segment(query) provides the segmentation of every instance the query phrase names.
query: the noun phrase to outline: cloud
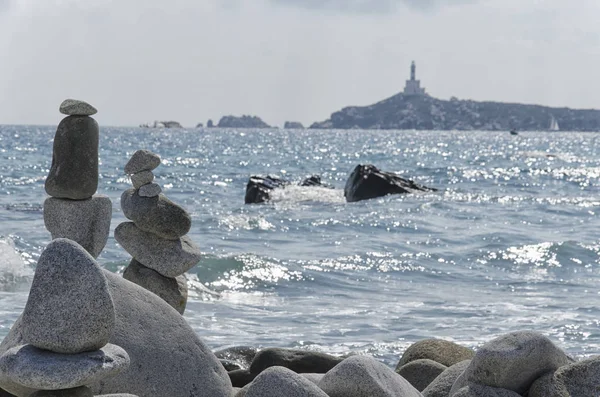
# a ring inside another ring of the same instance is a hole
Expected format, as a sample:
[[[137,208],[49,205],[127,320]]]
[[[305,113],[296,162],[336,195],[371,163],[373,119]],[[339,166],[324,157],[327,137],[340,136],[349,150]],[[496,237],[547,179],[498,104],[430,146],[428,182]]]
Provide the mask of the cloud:
[[[272,3],[281,6],[290,6],[308,9],[318,9],[344,13],[365,13],[370,14],[394,12],[404,7],[421,10],[428,10],[440,7],[458,5],[473,2],[477,0],[271,0]]]

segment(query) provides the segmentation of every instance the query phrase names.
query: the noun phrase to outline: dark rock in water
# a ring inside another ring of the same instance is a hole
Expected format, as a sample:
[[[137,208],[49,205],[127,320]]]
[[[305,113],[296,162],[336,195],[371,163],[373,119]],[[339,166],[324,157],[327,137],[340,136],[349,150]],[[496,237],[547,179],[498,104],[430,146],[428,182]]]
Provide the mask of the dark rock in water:
[[[276,188],[283,188],[291,184],[291,182],[277,177],[268,176],[264,177],[258,176],[251,176],[246,188],[245,203],[248,204],[252,204],[263,203],[270,200],[270,192]],[[321,177],[318,175],[314,175],[305,179],[299,183],[299,186],[308,186],[331,187],[321,182]]]
[[[228,371],[239,369],[248,369],[258,350],[257,348],[248,346],[236,346],[234,347],[224,349],[214,352],[215,356],[218,358]]]
[[[276,177],[268,176],[264,177],[258,176],[251,176],[246,188],[245,200],[245,204],[254,204],[266,202],[270,199],[269,193],[274,189],[283,187],[290,184],[290,182]]]
[[[45,189],[48,195],[58,198],[65,198],[75,200],[89,199],[96,192],[98,184],[98,160],[99,128],[97,123],[93,118],[85,116],[68,116],[61,121],[57,128],[53,146],[53,155],[51,168],[45,183]]]
[[[212,128],[214,127],[214,123],[212,119],[209,119],[207,122],[207,128]]]
[[[344,360],[342,357],[338,357],[323,353],[312,351],[288,349],[276,348],[268,348],[258,352],[251,363],[250,369],[251,373],[257,375],[267,368],[274,366],[281,366],[298,373],[325,373]]]
[[[203,122],[202,124],[201,122],[197,124],[196,127],[197,128],[203,128]]]
[[[284,129],[303,129],[305,128],[302,123],[298,122],[294,122],[286,121],[284,125]]]
[[[349,176],[344,189],[344,195],[348,203],[352,202],[380,197],[391,194],[413,193],[419,191],[426,192],[437,191],[437,189],[426,187],[418,184],[410,180],[405,179],[396,174],[380,170],[373,165],[358,165]]]

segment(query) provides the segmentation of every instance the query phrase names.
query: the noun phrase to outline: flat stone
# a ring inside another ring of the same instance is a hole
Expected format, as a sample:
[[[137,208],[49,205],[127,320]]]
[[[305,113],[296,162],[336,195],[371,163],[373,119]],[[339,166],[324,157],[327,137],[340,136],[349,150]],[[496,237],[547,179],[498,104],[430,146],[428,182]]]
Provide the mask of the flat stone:
[[[121,246],[140,263],[156,271],[166,277],[176,277],[183,274],[194,266],[199,262],[201,255],[199,248],[193,243],[189,237],[185,236],[177,240],[168,240],[162,239],[154,234],[146,232],[140,229],[132,222],[126,222],[120,224],[115,230],[114,237]]]
[[[97,122],[93,119],[85,116],[70,116],[63,119],[58,126],[54,140],[52,163],[49,174],[45,182],[45,189],[48,195],[53,197],[80,200],[90,198],[96,192],[98,184],[98,160],[99,128]]]
[[[541,334],[529,331],[520,331],[503,335],[485,344],[479,348],[466,370],[456,380],[451,390],[451,395],[470,384],[476,384],[510,390],[522,395],[528,390],[534,381],[546,373],[554,371],[561,366],[571,364],[572,360],[546,337]]]
[[[93,392],[88,388],[84,386],[76,387],[77,388],[54,390],[41,390],[34,393],[28,397],[94,397]]]
[[[260,374],[256,378],[250,385],[246,391],[245,397],[329,397],[319,387],[305,378],[286,368],[275,366],[267,369]]]
[[[184,314],[188,296],[188,290],[186,278],[182,275],[172,278],[165,277],[153,270],[141,264],[137,260],[133,259],[123,273],[124,278],[138,285],[159,296],[181,314]]]
[[[200,340],[195,332],[181,315],[159,297],[109,271],[104,271],[111,294],[115,303],[116,322],[110,342],[120,346],[127,351],[131,361],[129,368],[110,378],[106,378],[88,385],[96,394],[128,393],[142,397],[155,396],[195,396],[230,397],[232,389],[226,372],[209,348]],[[0,345],[0,354],[10,348],[23,343],[23,321],[20,317]],[[25,397],[35,391],[0,378],[0,387],[20,397]]]
[[[53,239],[66,238],[76,242],[95,258],[99,256],[105,246],[109,236],[112,213],[112,201],[105,195],[95,195],[91,198],[83,200],[70,200],[51,197],[47,198],[44,203],[44,223]]]
[[[600,396],[600,356],[596,356],[591,358],[560,367],[553,373],[548,374],[537,379],[530,388],[528,394],[529,397],[575,397]]]
[[[142,171],[135,174],[131,175],[132,184],[135,189],[139,189],[142,186],[153,182],[154,178],[154,174],[150,171]]]
[[[114,327],[115,320],[114,305],[102,270],[91,255],[75,242],[67,239],[56,239],[51,242],[42,253],[38,262],[27,302],[23,314],[24,327],[23,332],[25,341],[39,348],[59,353],[77,353],[98,350],[108,342]]]
[[[140,187],[138,191],[139,196],[142,197],[149,197],[149,198],[158,196],[162,191],[161,186],[155,183],[150,183],[152,184],[147,184]]]
[[[312,351],[291,349],[273,348],[267,348],[258,352],[251,363],[250,370],[253,374],[258,374],[267,368],[274,366],[279,366],[287,368],[297,373],[326,373],[344,360],[343,358],[334,356],[324,353]]]
[[[454,397],[521,397],[521,395],[513,391],[505,389],[499,388],[495,388],[483,385],[475,384],[469,384],[449,396]]]
[[[410,362],[415,360],[424,359],[432,360],[449,367],[459,362],[470,359],[474,356],[475,352],[471,349],[453,342],[444,340],[431,338],[422,340],[415,343],[408,347],[403,354],[396,368],[397,369]]]
[[[189,231],[191,227],[191,218],[185,209],[171,201],[163,194],[153,197],[141,197],[135,189],[131,188],[123,192],[121,196],[121,207],[125,216],[136,224],[137,227],[146,232],[152,233],[164,239],[175,240],[186,235]]]
[[[97,113],[97,109],[91,105],[84,101],[72,99],[65,99],[61,104],[59,108],[60,113],[71,116],[89,116],[93,115]]]
[[[437,377],[422,391],[423,397],[448,397],[455,381],[464,371],[470,363],[470,360],[465,360],[447,368],[446,370]]]
[[[65,389],[73,388],[96,382],[115,375],[128,367],[130,363],[129,357],[125,350],[116,345],[108,344],[101,349],[96,351],[74,354],[60,354],[40,349],[28,344],[14,347],[5,352],[0,358],[0,376],[27,388],[48,390]]]
[[[426,359],[420,359],[409,362],[395,371],[404,378],[419,391],[423,391],[429,384],[448,368],[442,364],[432,360]]]
[[[352,356],[343,361],[327,373],[319,383],[319,387],[330,397],[396,397],[400,396],[405,397],[422,397],[420,392],[413,387],[410,383],[385,365],[368,356]]]
[[[126,165],[124,169],[125,173],[130,175],[142,172],[143,171],[151,171],[156,168],[161,164],[161,160],[158,155],[148,150],[137,150],[132,156]]]

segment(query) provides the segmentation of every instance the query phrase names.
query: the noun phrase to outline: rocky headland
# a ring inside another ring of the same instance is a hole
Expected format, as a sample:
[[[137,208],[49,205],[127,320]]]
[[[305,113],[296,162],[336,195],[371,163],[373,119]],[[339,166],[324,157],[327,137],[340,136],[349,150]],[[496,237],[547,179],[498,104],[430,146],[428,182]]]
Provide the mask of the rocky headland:
[[[305,128],[302,123],[293,121],[286,121],[284,124],[284,129],[303,129]]]
[[[556,108],[534,105],[494,102],[483,102],[456,99],[444,100],[425,95],[406,95],[401,93],[369,106],[350,106],[332,114],[329,120],[313,123],[309,128],[318,129],[374,129],[457,130],[511,130],[532,131],[559,130],[568,131],[600,131],[600,110],[581,110],[566,108]],[[553,128],[553,119],[556,120],[557,126]]]
[[[244,115],[240,117],[233,116],[229,115],[230,116],[223,116],[220,120],[217,126],[220,128],[272,128],[260,118],[256,116]]]

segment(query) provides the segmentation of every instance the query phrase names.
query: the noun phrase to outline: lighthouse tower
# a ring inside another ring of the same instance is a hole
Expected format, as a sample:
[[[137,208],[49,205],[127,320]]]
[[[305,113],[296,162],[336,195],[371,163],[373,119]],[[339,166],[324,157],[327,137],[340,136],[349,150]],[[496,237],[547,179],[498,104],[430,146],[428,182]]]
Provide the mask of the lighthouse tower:
[[[403,92],[406,95],[426,95],[425,89],[420,87],[420,81],[416,79],[416,66],[413,60],[411,66],[411,71],[410,80],[406,80],[406,85]]]

